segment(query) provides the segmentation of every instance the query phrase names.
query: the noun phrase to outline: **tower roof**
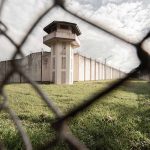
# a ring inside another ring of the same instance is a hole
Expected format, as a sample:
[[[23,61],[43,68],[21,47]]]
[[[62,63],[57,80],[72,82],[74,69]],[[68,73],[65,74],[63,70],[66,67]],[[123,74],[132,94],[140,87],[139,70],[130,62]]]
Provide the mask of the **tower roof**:
[[[77,25],[77,24],[69,22],[63,21],[53,21],[53,22],[46,26],[43,30],[49,34],[51,30],[52,27],[58,24],[69,25],[70,25],[78,36],[81,35],[81,32]]]

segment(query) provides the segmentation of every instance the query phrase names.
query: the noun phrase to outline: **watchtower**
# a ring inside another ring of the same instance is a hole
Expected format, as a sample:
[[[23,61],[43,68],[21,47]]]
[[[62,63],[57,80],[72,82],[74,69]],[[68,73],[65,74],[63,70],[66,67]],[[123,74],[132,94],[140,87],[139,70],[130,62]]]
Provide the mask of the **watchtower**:
[[[60,21],[54,21],[48,25],[44,28],[44,31],[49,35],[44,36],[43,39],[43,43],[51,48],[51,81],[57,84],[73,84],[73,49],[76,48],[80,46],[80,42],[78,38],[78,37],[81,33],[77,25],[78,24],[68,22]]]

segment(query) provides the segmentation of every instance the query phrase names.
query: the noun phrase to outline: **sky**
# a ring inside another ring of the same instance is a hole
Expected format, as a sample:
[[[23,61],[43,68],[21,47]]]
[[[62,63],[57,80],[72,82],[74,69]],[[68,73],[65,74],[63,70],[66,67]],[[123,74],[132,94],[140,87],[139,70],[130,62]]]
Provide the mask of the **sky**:
[[[74,51],[91,58],[96,59],[102,62],[107,58],[107,64],[111,66],[126,72],[129,72],[139,64],[139,61],[137,57],[135,48],[131,45],[127,44],[124,42],[113,37],[101,30],[92,26],[77,18],[69,14],[60,8],[56,7],[49,12],[36,27],[35,29],[29,37],[27,43],[24,45],[23,50],[24,54],[27,55],[31,53],[44,50],[45,51],[50,51],[50,48],[49,48],[43,44],[43,36],[47,34],[43,30],[44,27],[50,23],[55,20],[66,21],[77,23],[80,29],[82,34],[79,38],[81,42],[81,47],[74,50]],[[128,41],[135,43],[141,40],[144,36],[150,29],[150,0],[66,0],[65,5],[67,9],[99,26],[101,26],[109,31],[122,37]],[[51,5],[52,5],[52,1],[48,0],[7,0],[4,6],[1,16],[1,20],[7,25],[8,29],[7,34],[17,43],[19,43],[30,27],[33,21],[37,18],[39,14]],[[14,48],[8,40],[4,36],[0,36],[0,41],[4,44],[0,44],[0,61],[10,59],[13,52],[14,52]],[[149,41],[145,43],[145,48],[149,53],[150,49],[150,43]]]

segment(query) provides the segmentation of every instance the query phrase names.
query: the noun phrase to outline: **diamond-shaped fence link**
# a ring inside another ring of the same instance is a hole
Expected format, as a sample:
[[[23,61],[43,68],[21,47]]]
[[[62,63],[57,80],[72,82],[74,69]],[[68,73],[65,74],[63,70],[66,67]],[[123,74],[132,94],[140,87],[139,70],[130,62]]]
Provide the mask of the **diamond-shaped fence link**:
[[[15,63],[15,61],[12,61],[12,69],[11,71],[7,73],[4,80],[0,83],[0,94],[3,99],[3,101],[0,105],[0,111],[3,110],[7,112],[10,116],[10,117],[13,121],[16,128],[21,137],[26,149],[28,150],[32,150],[32,145],[29,138],[27,134],[22,127],[21,121],[9,105],[8,102],[7,93],[5,93],[4,88],[6,84],[9,79],[14,73],[18,73],[24,77],[32,86],[37,92],[40,96],[42,100],[46,103],[50,110],[54,113],[56,118],[54,123],[52,125],[54,129],[55,129],[57,134],[56,138],[52,141],[50,141],[42,147],[38,149],[49,149],[55,147],[60,140],[64,140],[68,145],[70,149],[73,149],[84,150],[88,149],[85,145],[80,142],[79,139],[74,136],[69,129],[67,125],[67,121],[71,118],[76,116],[84,111],[94,103],[99,100],[100,101],[102,97],[113,91],[113,90],[117,88],[121,85],[127,80],[135,75],[140,71],[149,71],[150,69],[150,57],[148,53],[143,49],[142,45],[145,40],[149,38],[150,34],[150,32],[138,43],[133,43],[124,39],[124,38],[117,35],[108,31],[101,26],[95,24],[84,18],[79,16],[65,7],[65,0],[54,0],[54,2],[52,6],[51,6],[41,14],[38,18],[32,25],[25,36],[20,43],[21,44],[16,44],[12,38],[11,39],[7,33],[8,28],[6,24],[0,20],[0,36],[5,36],[8,40],[15,48],[16,49],[12,57],[12,60],[15,60],[16,56],[19,55],[24,56],[22,52],[22,48],[25,43],[26,45],[26,42],[29,36],[36,26],[49,11],[53,8],[57,6],[61,7],[63,9],[67,12],[76,17],[113,36],[123,41],[132,45],[136,48],[137,54],[140,61],[140,65],[129,73],[122,79],[118,80],[102,91],[96,93],[96,94],[92,95],[81,104],[75,108],[71,110],[66,114],[63,114],[59,108],[55,105],[54,105],[52,100],[46,95],[38,85],[38,84],[31,80],[29,76],[26,75],[19,64]],[[5,0],[2,0],[0,6],[0,15],[5,4]],[[5,149],[5,146],[0,141],[0,149]]]

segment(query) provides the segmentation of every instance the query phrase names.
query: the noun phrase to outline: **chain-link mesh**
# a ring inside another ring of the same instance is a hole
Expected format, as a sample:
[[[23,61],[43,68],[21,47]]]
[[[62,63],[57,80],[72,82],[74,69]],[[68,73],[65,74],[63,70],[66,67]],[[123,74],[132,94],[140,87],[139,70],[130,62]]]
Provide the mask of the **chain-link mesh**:
[[[18,117],[9,105],[7,95],[4,90],[4,87],[9,79],[14,73],[18,73],[21,75],[28,81],[41,97],[42,100],[46,103],[50,110],[52,110],[56,117],[55,121],[52,125],[54,129],[55,129],[57,134],[56,139],[53,140],[48,143],[41,148],[39,149],[45,149],[52,148],[57,145],[57,144],[60,140],[64,140],[68,144],[71,149],[87,149],[87,147],[79,141],[79,139],[74,136],[69,129],[66,122],[72,117],[74,117],[79,114],[86,110],[89,107],[95,102],[99,100],[100,101],[102,97],[113,91],[113,90],[117,88],[121,85],[127,80],[137,74],[139,71],[144,72],[149,72],[150,68],[150,58],[149,54],[145,51],[144,50],[142,46],[143,42],[149,38],[150,34],[150,31],[140,42],[136,43],[133,43],[124,39],[116,34],[110,32],[105,29],[101,26],[99,26],[79,16],[73,12],[67,9],[64,4],[66,2],[63,0],[54,0],[54,2],[52,6],[51,6],[41,14],[38,18],[32,25],[23,39],[20,43],[21,44],[16,44],[13,39],[8,36],[7,31],[7,25],[3,22],[0,19],[0,34],[1,36],[5,36],[7,39],[16,49],[11,59],[14,60],[17,56],[18,55],[24,56],[22,52],[22,48],[24,44],[25,45],[27,40],[29,36],[36,26],[47,13],[53,8],[57,6],[61,7],[64,10],[74,16],[78,18],[111,35],[135,47],[136,49],[137,54],[140,61],[140,65],[129,73],[122,79],[118,80],[102,91],[96,93],[96,94],[92,95],[81,104],[66,114],[63,114],[59,108],[55,105],[54,105],[52,101],[42,90],[35,82],[31,80],[29,76],[26,75],[19,64],[18,64],[14,62],[16,61],[12,61],[12,69],[11,71],[7,73],[4,80],[0,83],[0,93],[3,99],[3,101],[0,105],[0,111],[3,110],[7,112],[10,116],[14,123],[27,150],[31,150],[32,149],[32,145],[29,138],[27,134],[22,127],[22,126],[21,122]],[[3,9],[4,3],[5,5],[5,0],[2,0],[0,6],[0,16]],[[5,148],[1,142],[0,145],[0,149],[5,149]]]

